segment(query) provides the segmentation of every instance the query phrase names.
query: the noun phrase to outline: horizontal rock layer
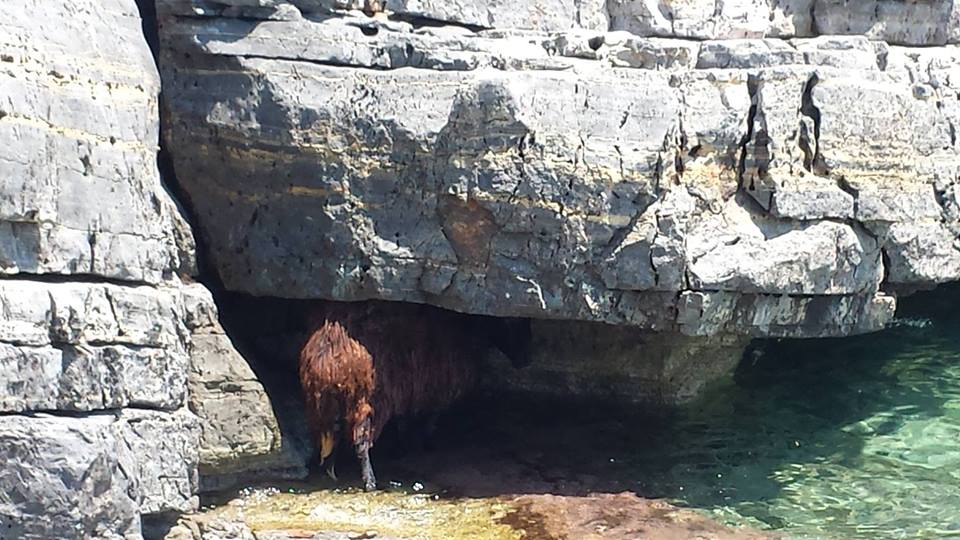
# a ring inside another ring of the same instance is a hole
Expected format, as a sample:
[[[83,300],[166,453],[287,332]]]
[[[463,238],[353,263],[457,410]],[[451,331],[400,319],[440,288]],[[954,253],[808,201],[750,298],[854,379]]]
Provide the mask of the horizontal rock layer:
[[[863,35],[873,39],[908,45],[940,45],[960,42],[960,6],[952,0],[889,1],[879,0],[735,0],[719,3],[711,0],[327,0],[158,0],[167,13],[182,15],[220,16],[288,20],[304,15],[321,16],[340,10],[363,10],[369,13],[386,12],[399,19],[418,21],[430,26],[444,24],[461,26],[471,30],[492,29],[521,29],[553,32],[580,29],[596,31],[621,30],[645,37],[673,37],[693,39],[726,39],[772,37],[784,38],[829,35]]]
[[[0,187],[0,273],[87,274],[129,281],[158,283],[180,269],[189,272],[195,264],[190,231],[160,184],[156,163],[158,132],[157,101],[160,80],[143,36],[136,4],[128,0],[69,2],[37,0],[18,0],[6,4],[0,27],[0,125]]]
[[[47,283],[18,279],[0,280],[0,374],[0,412],[15,412],[52,410],[85,411],[120,408],[128,406],[173,410],[184,405],[188,364],[186,331],[182,323],[183,313],[179,291],[171,288],[135,287],[89,283]]]
[[[197,453],[195,444],[198,428],[195,418],[188,413],[165,413],[130,409],[119,413],[108,413],[79,417],[62,417],[43,414],[4,416],[0,426],[0,454],[5,458],[0,473],[0,526],[7,537],[27,539],[70,538],[135,538],[140,536],[140,514],[195,509]]]
[[[955,184],[960,166],[953,128],[960,110],[957,82],[960,47],[909,48],[857,36],[727,40],[648,37],[646,32],[484,30],[485,24],[393,8],[375,17],[298,2],[272,2],[259,8],[169,1],[159,3],[163,16],[163,72],[177,175],[192,201],[215,266],[228,289],[261,295],[349,300],[372,298],[425,302],[467,312],[597,321],[698,335],[716,334],[817,336],[876,330],[891,318],[895,301],[880,290],[928,285],[960,278]],[[927,15],[888,12],[876,11],[886,31],[917,26]],[[468,24],[467,28],[426,23],[424,18]],[[812,32],[763,32],[748,35],[808,35]],[[864,33],[895,42],[925,41]],[[829,13],[835,4],[819,3],[815,13]],[[908,10],[933,3],[897,4]]]
[[[182,284],[197,272],[192,234],[161,181],[157,165],[160,79],[144,35],[135,0],[13,0],[4,2],[0,31],[0,228],[0,524],[0,538],[139,538],[142,515],[155,516],[195,509],[199,487],[198,468],[208,458],[215,431],[232,432],[235,416],[270,413],[269,403],[230,404],[231,413],[214,421],[200,415],[195,396],[188,397],[188,381],[205,363],[243,362],[228,340],[215,348],[203,348],[198,311],[216,320],[216,307],[203,286]],[[269,456],[275,449],[238,447],[232,454],[235,459]],[[210,392],[212,404],[220,395]]]

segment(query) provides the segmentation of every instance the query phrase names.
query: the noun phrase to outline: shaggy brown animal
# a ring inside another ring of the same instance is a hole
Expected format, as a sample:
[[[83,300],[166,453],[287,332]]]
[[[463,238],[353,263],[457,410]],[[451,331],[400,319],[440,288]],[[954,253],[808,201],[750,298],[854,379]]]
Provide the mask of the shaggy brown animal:
[[[369,491],[377,487],[369,455],[370,448],[393,417],[410,417],[437,412],[446,407],[475,386],[478,362],[491,346],[499,348],[517,368],[529,361],[530,326],[527,320],[467,316],[423,305],[382,302],[349,303],[325,302],[318,305],[311,317],[311,333],[300,354],[299,375],[306,403],[307,419],[316,438],[321,464],[330,457],[327,471],[333,476],[332,458],[340,439],[345,438],[353,447],[361,464],[364,487]]]

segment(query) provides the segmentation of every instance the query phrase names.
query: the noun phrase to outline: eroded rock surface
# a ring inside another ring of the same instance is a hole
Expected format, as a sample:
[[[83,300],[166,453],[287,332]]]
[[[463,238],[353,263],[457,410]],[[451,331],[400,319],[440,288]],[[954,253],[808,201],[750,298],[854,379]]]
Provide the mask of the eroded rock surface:
[[[921,287],[960,278],[954,187],[960,165],[953,130],[960,108],[955,80],[960,52],[955,46],[912,48],[898,44],[937,45],[951,40],[953,2],[887,3],[868,13],[829,2],[747,2],[707,11],[692,3],[609,2],[601,9],[612,22],[541,27],[477,19],[458,3],[412,12],[390,3],[374,17],[340,6],[274,1],[257,18],[227,1],[212,6],[168,1],[160,3],[170,139],[180,180],[190,194],[217,271],[229,289],[260,295],[347,300],[377,298],[432,303],[461,311],[603,322],[694,336],[727,335],[828,336],[876,330],[892,317],[895,299],[882,291],[897,287]],[[670,21],[662,32],[619,23],[629,11],[634,21],[662,16]]]
[[[205,365],[245,364],[228,341],[213,347],[204,345],[216,328],[216,307],[203,286],[183,284],[197,273],[192,232],[160,181],[157,164],[159,76],[143,33],[138,7],[133,0],[83,1],[14,0],[4,3],[0,34],[0,417],[0,538],[140,538],[143,520],[196,509],[199,467],[213,460],[215,432],[231,433],[236,417],[273,414],[259,387],[260,401],[229,403],[230,415],[206,415],[226,393],[208,392],[201,408],[192,382]],[[231,455],[238,462],[271,454],[275,448],[237,444]],[[199,310],[214,323],[195,324]],[[251,395],[257,392],[255,380],[245,387]]]
[[[244,357],[239,354],[218,320],[217,310],[209,291],[200,285],[192,285],[184,289],[186,323],[191,332],[188,407],[199,417],[202,430],[200,445],[200,491],[218,491],[255,480],[286,478],[304,478],[307,474],[305,464],[308,452],[296,437],[285,436],[278,421],[274,403]]]
[[[349,2],[272,0],[268,2],[162,0],[158,3],[169,140],[180,182],[189,195],[215,269],[229,290],[261,296],[347,300],[382,299],[430,303],[459,311],[612,324],[625,327],[597,340],[623,342],[611,365],[629,365],[643,331],[661,332],[656,350],[697,351],[717,362],[687,363],[686,372],[717,373],[750,336],[814,337],[846,335],[880,330],[894,315],[895,293],[960,279],[959,218],[955,185],[960,172],[955,127],[960,108],[958,28],[960,9],[951,1],[859,3],[819,0],[716,2],[528,0],[503,7],[491,2]],[[596,371],[576,347],[545,353],[547,374],[564,386]],[[675,381],[652,393],[686,396],[685,384],[670,376],[670,352],[638,368],[637,377]],[[560,332],[542,327],[545,344]],[[572,333],[591,335],[587,325]]]

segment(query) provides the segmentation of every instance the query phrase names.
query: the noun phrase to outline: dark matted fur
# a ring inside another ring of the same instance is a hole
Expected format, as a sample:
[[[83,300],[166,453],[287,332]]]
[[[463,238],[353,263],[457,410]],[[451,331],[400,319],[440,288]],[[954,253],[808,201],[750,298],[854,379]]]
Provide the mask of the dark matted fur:
[[[308,423],[316,435],[321,461],[332,454],[338,440],[345,440],[354,447],[361,462],[365,488],[375,489],[375,481],[367,452],[392,417],[429,413],[443,409],[472,389],[477,379],[478,362],[491,346],[498,346],[517,366],[527,362],[530,337],[529,321],[477,318],[423,305],[383,302],[346,303],[322,302],[312,311],[310,323],[311,333],[300,354],[299,374],[305,397]]]

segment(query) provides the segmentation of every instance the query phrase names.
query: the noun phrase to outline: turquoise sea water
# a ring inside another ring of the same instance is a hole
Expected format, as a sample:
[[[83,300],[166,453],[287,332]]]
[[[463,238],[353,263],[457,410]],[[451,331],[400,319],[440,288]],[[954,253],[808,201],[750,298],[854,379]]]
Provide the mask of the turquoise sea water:
[[[706,399],[679,414],[676,424],[661,433],[660,452],[645,454],[648,489],[711,512],[725,521],[781,530],[799,538],[960,538],[960,342],[955,329],[936,324],[926,328],[904,327],[865,338],[773,346],[752,365],[743,367],[735,385],[713,391]]]
[[[844,339],[767,342],[745,360],[734,380],[711,390],[703,400],[682,410],[654,436],[653,444],[633,457],[634,474],[643,479],[638,491],[704,510],[727,523],[779,530],[791,538],[842,538],[883,539],[906,538],[960,538],[960,321],[949,316],[931,320],[906,318],[897,326],[878,334]]]
[[[717,384],[697,402],[660,418],[619,410],[536,410],[535,406],[493,413],[496,428],[470,432],[468,444],[478,447],[509,441],[498,460],[531,464],[554,484],[548,490],[573,493],[631,490],[643,496],[661,498],[705,512],[725,523],[776,531],[797,539],[841,539],[960,538],[960,317],[953,316],[949,298],[927,293],[911,303],[927,306],[918,315],[903,309],[898,324],[880,333],[841,339],[763,341],[744,361],[733,379]]]

